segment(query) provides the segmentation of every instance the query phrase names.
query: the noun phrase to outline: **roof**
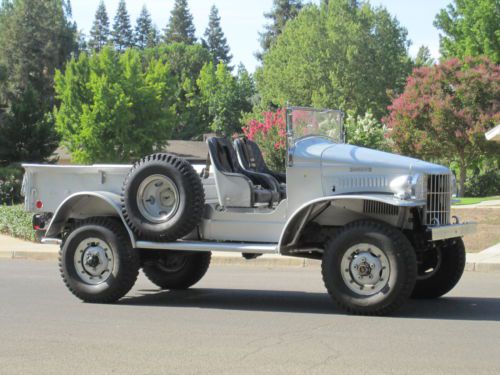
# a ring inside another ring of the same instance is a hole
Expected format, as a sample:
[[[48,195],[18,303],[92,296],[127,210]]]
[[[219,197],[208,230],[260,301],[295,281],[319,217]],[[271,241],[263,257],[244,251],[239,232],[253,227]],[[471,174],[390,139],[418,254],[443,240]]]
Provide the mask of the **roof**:
[[[191,161],[205,162],[208,154],[208,147],[206,143],[207,142],[199,141],[171,140],[166,142],[167,143],[160,151],[171,153]],[[71,154],[65,146],[61,146],[56,149],[55,154],[59,164],[72,164]]]
[[[500,124],[494,128],[488,131],[485,135],[487,140],[492,141],[500,142]]]
[[[166,146],[164,146],[162,151],[168,152],[185,158],[191,160],[199,160],[204,161],[207,159],[208,151],[208,146],[206,142],[200,141],[172,140],[168,141]]]

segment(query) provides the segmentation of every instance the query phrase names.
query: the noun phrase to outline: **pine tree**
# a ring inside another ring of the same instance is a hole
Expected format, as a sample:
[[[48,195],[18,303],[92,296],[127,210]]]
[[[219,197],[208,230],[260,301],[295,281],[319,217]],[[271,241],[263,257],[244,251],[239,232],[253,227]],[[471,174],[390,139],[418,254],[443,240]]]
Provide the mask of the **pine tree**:
[[[90,32],[90,39],[88,45],[90,49],[96,51],[100,51],[103,47],[109,43],[110,34],[109,25],[109,20],[104,2],[103,0],[101,1],[95,14],[93,25]]]
[[[209,23],[204,35],[206,39],[204,40],[205,44],[211,55],[216,67],[222,61],[227,67],[230,64],[232,57],[230,53],[230,49],[228,45],[226,37],[225,37],[220,24],[221,19],[217,8],[214,4],[211,9],[209,19]]]
[[[133,47],[133,33],[130,21],[130,17],[126,8],[125,0],[120,0],[118,7],[117,12],[114,19],[113,30],[112,34],[113,40],[116,50],[121,52],[128,48]]]
[[[256,55],[259,60],[262,60],[262,56],[267,52],[270,47],[275,41],[277,37],[281,34],[287,22],[292,19],[295,18],[303,6],[302,0],[273,0],[273,6],[271,11],[263,14],[265,18],[271,21],[271,24],[266,25],[264,33],[260,33],[260,42],[262,51],[257,53]]]
[[[138,18],[137,18],[134,36],[134,41],[136,46],[141,49],[154,47],[157,43],[158,36],[158,32],[152,21],[150,14],[147,9],[145,5],[144,5]]]
[[[0,9],[0,82],[0,105],[0,158],[1,162],[42,161],[49,157],[57,146],[57,137],[54,131],[52,111],[55,101],[53,76],[56,69],[62,68],[69,57],[77,49],[75,24],[69,20],[67,9],[63,0],[19,0],[12,2],[4,9],[5,1]]]
[[[196,43],[195,30],[193,22],[193,18],[188,8],[187,0],[176,0],[170,17],[169,22],[165,30],[164,40],[168,43],[178,42],[190,45]]]

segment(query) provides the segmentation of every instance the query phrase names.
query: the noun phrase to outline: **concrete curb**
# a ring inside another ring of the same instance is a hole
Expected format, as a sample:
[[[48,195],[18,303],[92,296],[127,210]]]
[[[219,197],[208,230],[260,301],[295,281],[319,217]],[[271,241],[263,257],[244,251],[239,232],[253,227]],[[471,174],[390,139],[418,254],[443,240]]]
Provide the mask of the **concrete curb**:
[[[255,259],[247,260],[240,256],[217,253],[213,255],[211,264],[218,265],[257,266],[271,268],[285,267],[304,268],[314,268],[319,269],[321,266],[321,262],[317,260],[306,259],[273,255],[265,255]],[[0,259],[21,260],[54,261],[58,261],[58,253],[51,251],[0,251]],[[500,262],[479,261],[475,260],[478,254],[467,254],[467,260],[465,270],[472,272],[491,272],[500,273]]]

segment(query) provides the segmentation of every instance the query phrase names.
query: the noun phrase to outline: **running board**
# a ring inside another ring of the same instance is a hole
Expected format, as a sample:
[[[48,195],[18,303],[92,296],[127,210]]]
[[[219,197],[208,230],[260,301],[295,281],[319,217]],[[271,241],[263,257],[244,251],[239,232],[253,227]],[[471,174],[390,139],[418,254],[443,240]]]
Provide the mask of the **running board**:
[[[271,243],[249,243],[227,242],[188,241],[167,242],[163,243],[159,242],[143,241],[136,241],[135,247],[142,249],[165,250],[172,250],[195,251],[206,252],[211,251],[244,253],[263,254],[278,254],[277,244]]]

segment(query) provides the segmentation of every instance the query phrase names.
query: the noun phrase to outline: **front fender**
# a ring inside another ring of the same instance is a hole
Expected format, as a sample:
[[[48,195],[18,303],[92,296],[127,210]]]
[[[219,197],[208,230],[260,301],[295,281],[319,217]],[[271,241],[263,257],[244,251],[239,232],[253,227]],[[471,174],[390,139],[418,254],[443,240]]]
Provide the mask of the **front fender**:
[[[299,239],[303,229],[310,219],[315,217],[316,215],[320,215],[322,211],[330,206],[332,202],[343,200],[357,200],[377,202],[383,203],[398,207],[422,207],[427,203],[422,200],[417,200],[409,201],[396,199],[393,195],[381,194],[372,194],[368,195],[358,194],[356,195],[342,195],[323,197],[312,200],[299,207],[288,219],[282,231],[278,246],[278,252],[283,253],[285,248],[293,247],[295,242]]]
[[[121,208],[121,199],[120,195],[108,192],[100,191],[94,191],[92,192],[78,192],[66,198],[60,205],[55,212],[47,230],[45,237],[48,239],[53,239],[60,238],[65,226],[69,219],[82,219],[99,216],[117,217],[121,220],[129,235],[132,244],[135,248],[135,237],[127,225],[124,219]]]

